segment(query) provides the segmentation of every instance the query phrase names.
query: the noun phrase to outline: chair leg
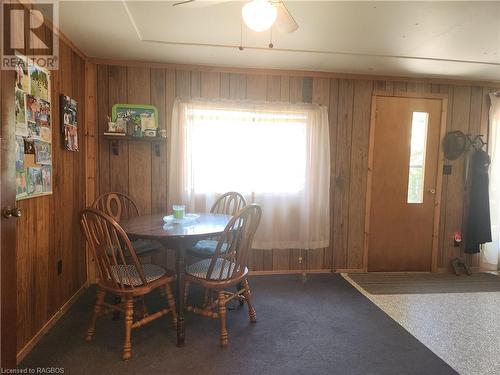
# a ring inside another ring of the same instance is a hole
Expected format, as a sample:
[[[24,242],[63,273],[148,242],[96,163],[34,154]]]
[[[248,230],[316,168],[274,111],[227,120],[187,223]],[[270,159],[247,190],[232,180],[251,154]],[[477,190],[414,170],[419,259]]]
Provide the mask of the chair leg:
[[[175,301],[172,290],[170,284],[166,284],[164,289],[166,294],[167,301],[172,313],[172,318],[174,327],[176,327],[177,323],[177,315]]]
[[[226,299],[225,295],[223,291],[219,291],[218,294],[219,315],[220,323],[220,343],[221,347],[225,347],[228,343],[228,333],[226,327]]]
[[[131,338],[131,334],[133,319],[134,310],[133,303],[133,297],[127,297],[125,305],[125,336],[123,350],[123,357],[122,355],[123,360],[129,360],[132,356]]]
[[[251,294],[249,286],[247,279],[244,279],[242,283],[243,286],[245,290],[243,294],[247,303],[248,307],[248,312],[250,320],[252,323],[256,323],[256,312],[252,305],[251,300]]]
[[[91,341],[92,338],[95,332],[95,327],[96,321],[98,316],[101,311],[102,305],[106,294],[104,290],[100,288],[99,288],[97,292],[96,301],[90,323],[85,337],[86,341]]]

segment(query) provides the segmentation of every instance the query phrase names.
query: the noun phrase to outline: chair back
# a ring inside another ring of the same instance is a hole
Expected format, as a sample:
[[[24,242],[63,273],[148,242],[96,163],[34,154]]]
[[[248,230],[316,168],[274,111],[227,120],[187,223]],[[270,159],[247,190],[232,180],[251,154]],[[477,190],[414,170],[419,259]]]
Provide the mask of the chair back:
[[[233,216],[245,206],[246,206],[246,201],[244,197],[240,193],[236,192],[227,192],[219,197],[213,205],[210,212],[216,214],[224,214]]]
[[[97,209],[105,213],[113,218],[116,222],[120,222],[121,220],[136,216],[139,216],[139,211],[134,201],[130,197],[125,194],[117,192],[110,192],[101,195],[96,199],[92,205],[92,207]]]
[[[254,236],[260,222],[261,216],[261,207],[257,204],[249,204],[240,211],[231,219],[220,237],[214,254],[212,257],[207,274],[207,279],[226,280],[240,276],[244,271],[247,266],[249,252],[251,248]],[[226,245],[228,249],[223,249]]]
[[[87,208],[82,211],[80,223],[98,268],[100,279],[100,283],[104,286],[115,289],[129,289],[134,287],[146,285],[147,283],[143,268],[127,235],[119,224],[109,215],[101,211],[94,208]]]

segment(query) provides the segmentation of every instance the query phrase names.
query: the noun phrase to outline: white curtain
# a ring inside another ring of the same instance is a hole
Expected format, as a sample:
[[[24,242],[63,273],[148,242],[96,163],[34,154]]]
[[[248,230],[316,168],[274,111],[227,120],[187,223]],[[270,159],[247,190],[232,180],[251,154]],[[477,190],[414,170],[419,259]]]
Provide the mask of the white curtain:
[[[490,209],[492,232],[492,242],[485,244],[481,267],[485,269],[499,269],[500,253],[500,96],[496,96],[495,92],[490,94],[491,104],[489,115],[490,127],[488,140],[491,162],[489,172],[490,183],[489,187],[490,201]]]
[[[237,191],[243,194],[249,203],[259,203],[264,213],[254,241],[254,248],[265,249],[310,249],[327,247],[329,243],[329,205],[330,160],[328,115],[326,107],[309,104],[293,104],[227,101],[223,100],[214,101],[177,99],[173,107],[169,163],[169,208],[174,204],[186,204],[188,212],[208,212],[218,195],[230,191]]]

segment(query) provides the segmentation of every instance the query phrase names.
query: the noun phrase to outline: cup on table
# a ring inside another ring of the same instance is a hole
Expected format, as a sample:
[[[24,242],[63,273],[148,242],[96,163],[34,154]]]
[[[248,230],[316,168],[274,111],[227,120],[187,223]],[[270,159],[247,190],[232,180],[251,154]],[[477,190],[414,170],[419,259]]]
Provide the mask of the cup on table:
[[[173,205],[173,217],[176,219],[183,219],[185,215],[185,205]]]

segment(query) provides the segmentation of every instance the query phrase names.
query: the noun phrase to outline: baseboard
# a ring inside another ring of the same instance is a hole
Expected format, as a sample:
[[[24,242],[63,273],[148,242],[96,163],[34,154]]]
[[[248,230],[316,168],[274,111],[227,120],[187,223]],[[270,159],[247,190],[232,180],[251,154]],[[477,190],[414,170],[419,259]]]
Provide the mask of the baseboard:
[[[73,304],[80,296],[84,292],[88,286],[88,282],[85,282],[71,298],[50,318],[34,336],[17,354],[16,359],[18,365],[34,347],[39,341],[56,323],[69,309]]]
[[[361,268],[359,269],[336,269],[335,272],[338,273],[366,273],[367,271],[365,269]]]
[[[314,269],[310,270],[280,270],[258,271],[249,271],[249,275],[274,275],[293,274],[301,274],[305,273],[307,274],[328,273],[332,273],[332,270],[328,269]]]

